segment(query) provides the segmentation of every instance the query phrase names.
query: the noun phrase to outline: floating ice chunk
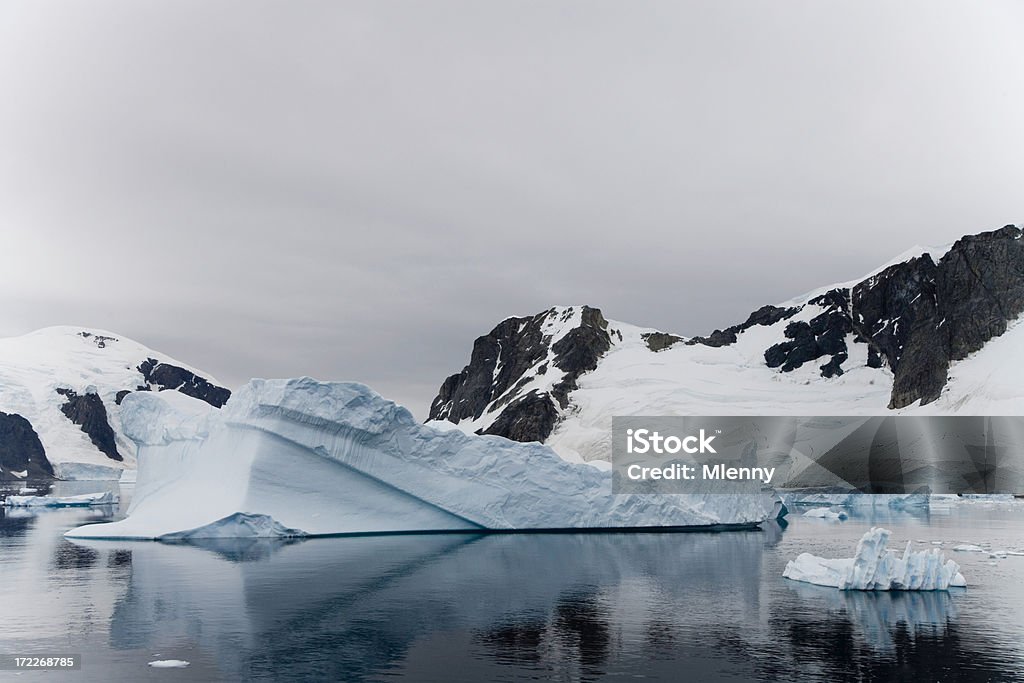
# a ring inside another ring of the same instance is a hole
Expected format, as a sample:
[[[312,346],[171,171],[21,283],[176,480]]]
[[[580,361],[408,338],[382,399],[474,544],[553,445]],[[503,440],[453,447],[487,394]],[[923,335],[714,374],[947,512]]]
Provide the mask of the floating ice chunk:
[[[913,551],[909,540],[901,558],[886,548],[891,532],[881,528],[873,528],[859,540],[854,559],[827,559],[804,553],[788,563],[783,576],[790,579],[847,590],[944,590],[949,588],[966,586],[966,582],[955,561],[945,559],[939,550]]]
[[[929,508],[930,496],[924,493],[890,494],[868,494],[857,492],[833,493],[827,493],[807,491],[791,491],[785,494],[785,500],[788,505],[823,505],[856,508],[877,508],[906,509]]]
[[[816,508],[807,511],[803,515],[804,517],[819,518],[834,520],[846,520],[848,517],[847,513],[842,511],[833,511],[828,508]]]
[[[301,538],[307,535],[304,531],[286,527],[267,515],[243,513],[239,512],[196,529],[161,536],[159,540],[174,541],[197,539],[250,538]]]
[[[18,492],[23,495],[30,494],[38,492],[38,489],[29,487],[22,487]]]
[[[8,507],[82,507],[106,505],[111,505],[118,502],[118,497],[111,492],[106,492],[67,496],[8,496],[3,504]]]
[[[191,662],[184,660],[170,659],[168,660],[157,660],[149,662],[147,666],[154,668],[184,668],[189,666]]]
[[[951,549],[960,552],[986,552],[985,549],[980,546],[972,544],[960,544]]]

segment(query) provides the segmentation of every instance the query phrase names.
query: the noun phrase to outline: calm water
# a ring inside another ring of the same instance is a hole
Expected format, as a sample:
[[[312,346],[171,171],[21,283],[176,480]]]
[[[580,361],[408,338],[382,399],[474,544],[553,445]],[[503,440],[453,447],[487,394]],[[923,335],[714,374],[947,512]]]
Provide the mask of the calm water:
[[[1024,556],[995,560],[976,553],[953,553],[972,587],[955,593],[865,594],[796,584],[780,578],[786,561],[801,552],[850,557],[857,538],[874,523],[891,528],[898,541],[990,542],[994,547],[1024,547],[1024,506],[964,505],[918,514],[889,512],[837,522],[794,517],[786,529],[716,534],[444,535],[320,539],[297,543],[237,542],[192,546],[131,542],[68,542],[61,532],[82,523],[117,516],[115,509],[18,512],[0,517],[0,652],[66,652],[83,654],[83,669],[77,672],[0,673],[14,680],[392,680],[481,681],[556,680],[1024,680]],[[188,669],[156,670],[146,665],[157,658],[190,660]]]

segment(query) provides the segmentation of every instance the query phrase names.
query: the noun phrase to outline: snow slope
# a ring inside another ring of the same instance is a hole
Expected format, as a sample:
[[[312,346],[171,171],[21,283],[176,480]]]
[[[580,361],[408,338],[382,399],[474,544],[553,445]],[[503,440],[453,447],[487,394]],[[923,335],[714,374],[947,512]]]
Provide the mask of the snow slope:
[[[116,471],[135,466],[135,446],[123,433],[117,396],[119,392],[134,391],[141,387],[149,390],[172,389],[148,381],[138,367],[149,358],[199,377],[210,376],[130,339],[106,331],[76,327],[50,327],[18,337],[0,339],[0,412],[22,416],[31,424],[58,476],[64,471],[71,479],[78,473],[86,475],[112,468]],[[95,393],[101,401],[114,436],[114,446],[123,459],[118,461],[101,451],[86,432],[60,409],[69,399],[57,391],[69,389],[80,397]],[[207,406],[202,400],[171,391],[182,405],[197,404],[204,410]],[[73,467],[79,463],[95,467]]]
[[[127,519],[118,522],[81,527],[67,534],[79,538],[165,538],[203,527],[224,534],[225,521],[240,513],[260,516],[261,527],[282,526],[294,535],[312,535],[406,531],[447,531],[753,525],[772,517],[775,501],[771,492],[742,494],[710,493],[698,496],[612,495],[610,473],[564,461],[542,444],[520,444],[500,437],[466,435],[457,430],[440,431],[417,423],[409,412],[357,383],[325,383],[305,378],[288,380],[253,380],[236,393],[221,412],[211,408],[198,417],[177,411],[156,394],[137,393],[124,398],[122,417],[127,433],[140,444],[138,480]]]
[[[609,320],[610,327],[623,331],[624,342],[614,344],[597,369],[582,376],[565,416],[545,442],[567,459],[610,459],[611,419],[614,415],[867,415],[899,414],[1024,415],[1024,365],[1018,361],[1024,345],[1024,326],[1018,318],[1006,332],[969,357],[952,363],[947,388],[937,400],[922,407],[919,403],[895,410],[887,409],[893,377],[888,368],[871,368],[866,365],[867,346],[849,341],[850,357],[843,376],[823,379],[812,362],[785,374],[764,365],[763,349],[780,336],[784,327],[793,320],[808,319],[821,309],[810,305],[794,318],[766,327],[756,327],[739,334],[737,343],[722,348],[679,344],[653,354],[639,338],[638,329]]]

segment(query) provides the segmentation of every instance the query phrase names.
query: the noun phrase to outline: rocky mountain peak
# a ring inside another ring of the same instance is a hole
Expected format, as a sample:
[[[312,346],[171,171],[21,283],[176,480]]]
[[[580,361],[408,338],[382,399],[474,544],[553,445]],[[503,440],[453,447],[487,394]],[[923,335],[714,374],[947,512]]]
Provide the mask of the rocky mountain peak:
[[[576,379],[585,372],[595,369],[601,356],[608,351],[613,342],[608,323],[599,309],[588,306],[554,307],[532,316],[506,318],[488,333],[475,339],[469,365],[445,380],[431,406],[429,420],[446,420],[457,424],[464,420],[479,421],[488,413],[494,417],[478,430],[482,433],[496,434],[522,441],[542,441],[551,433],[560,409],[567,407],[569,393],[577,388]]]
[[[533,316],[508,318],[474,342],[470,364],[445,380],[431,407],[429,420],[446,420],[479,433],[496,434],[522,441],[545,441],[560,422],[588,408],[573,404],[583,374],[600,370],[613,347],[631,348],[628,365],[616,369],[616,383],[642,365],[667,369],[648,376],[674,376],[682,396],[693,395],[685,378],[691,375],[706,377],[706,366],[717,367],[715,385],[741,392],[759,354],[762,372],[791,373],[812,363],[818,380],[801,369],[802,384],[833,381],[854,369],[879,372],[878,379],[890,383],[889,410],[937,401],[947,386],[951,364],[969,356],[1003,333],[1024,311],[1024,242],[1021,228],[1009,224],[1001,229],[965,236],[946,249],[910,255],[859,281],[836,285],[786,305],[766,305],[752,312],[742,323],[692,338],[607,321],[599,310],[588,306],[552,308]],[[752,359],[750,344],[761,350]],[[873,387],[875,379],[857,380]]]

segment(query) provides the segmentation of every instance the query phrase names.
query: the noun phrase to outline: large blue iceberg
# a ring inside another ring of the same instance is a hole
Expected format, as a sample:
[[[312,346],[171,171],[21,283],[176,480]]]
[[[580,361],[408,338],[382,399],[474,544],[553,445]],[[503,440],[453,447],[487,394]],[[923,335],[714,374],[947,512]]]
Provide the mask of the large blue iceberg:
[[[407,410],[357,383],[328,383],[303,378],[286,380],[254,380],[234,394],[223,410],[197,414],[182,413],[155,393],[137,392],[126,397],[120,411],[125,433],[138,444],[138,480],[126,520],[73,528],[67,536],[82,538],[160,538],[213,527],[220,538],[229,533],[223,522],[238,514],[263,516],[276,522],[259,528],[285,528],[292,534],[317,535],[394,532],[753,526],[774,516],[775,498],[770,490],[696,495],[612,495],[611,474],[587,465],[566,462],[544,445],[442,430],[419,424]]]

